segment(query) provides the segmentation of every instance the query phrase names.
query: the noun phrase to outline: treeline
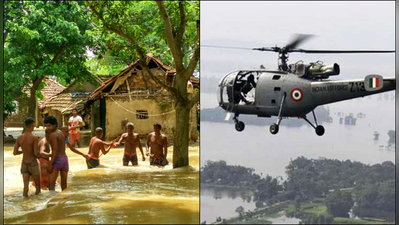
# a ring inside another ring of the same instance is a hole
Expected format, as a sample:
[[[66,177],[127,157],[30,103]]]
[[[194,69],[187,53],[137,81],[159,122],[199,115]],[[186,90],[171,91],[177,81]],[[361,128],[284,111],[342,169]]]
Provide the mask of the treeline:
[[[209,108],[201,109],[200,114],[201,121],[233,123],[232,116],[229,121],[225,121],[226,113],[221,107],[217,107],[215,108]],[[264,117],[260,118],[255,115],[240,115],[239,119],[245,123],[245,124],[249,125],[264,126],[268,126],[276,122],[276,118],[272,117],[273,118],[266,118]],[[320,123],[326,123],[332,121],[329,111],[323,106],[321,106],[316,108],[315,112],[317,117],[317,121]],[[293,118],[291,119],[287,119],[282,121],[281,126],[295,127],[299,127],[303,125],[309,125],[305,121],[297,118]]]
[[[242,187],[246,187],[256,185],[259,181],[261,179],[260,176],[254,173],[254,169],[236,165],[227,165],[225,161],[211,162],[213,161],[207,161],[206,165],[200,169],[201,183],[206,184],[221,185],[225,186]]]
[[[387,161],[380,164],[368,165],[358,162],[353,162],[349,160],[343,161],[323,158],[317,159],[308,159],[304,157],[299,157],[291,161],[286,167],[287,180],[269,177],[271,176],[262,177],[256,174],[253,169],[235,165],[227,165],[225,161],[212,162],[208,161],[206,165],[201,168],[200,179],[201,184],[209,184],[233,186],[250,189],[255,193],[253,198],[256,202],[257,206],[268,205],[289,200],[299,204],[306,201],[311,201],[317,198],[323,198],[330,214],[334,216],[348,217],[348,212],[351,208],[356,216],[382,218],[390,220],[394,219],[395,207],[395,166],[393,162]]]

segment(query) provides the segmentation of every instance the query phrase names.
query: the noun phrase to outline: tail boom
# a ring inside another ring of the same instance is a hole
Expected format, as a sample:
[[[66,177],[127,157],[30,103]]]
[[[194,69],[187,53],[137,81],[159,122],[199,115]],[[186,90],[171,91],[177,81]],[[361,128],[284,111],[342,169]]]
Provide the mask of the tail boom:
[[[388,78],[382,78],[382,86],[377,90],[370,90],[364,85],[369,85],[369,82],[361,79],[351,80],[330,81],[326,81],[316,82],[311,83],[311,91],[313,99],[316,105],[321,105],[361,97],[380,93],[390,91],[396,89],[396,77]]]

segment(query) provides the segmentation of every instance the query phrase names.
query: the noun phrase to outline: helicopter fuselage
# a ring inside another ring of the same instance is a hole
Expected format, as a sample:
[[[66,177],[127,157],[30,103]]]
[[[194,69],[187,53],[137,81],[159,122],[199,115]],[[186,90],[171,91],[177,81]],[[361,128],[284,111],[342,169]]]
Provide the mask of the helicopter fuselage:
[[[340,66],[336,63],[329,65],[325,65],[320,61],[313,62],[309,64],[304,64],[302,60],[288,66],[288,53],[294,52],[305,53],[330,54],[391,53],[395,50],[309,50],[296,48],[297,46],[313,35],[298,34],[296,38],[283,47],[271,47],[251,48],[251,50],[274,52],[278,53],[279,57],[278,71],[273,71],[264,69],[256,70],[242,70],[233,72],[228,74],[222,78],[219,84],[218,97],[220,107],[229,112],[234,112],[235,129],[240,132],[244,130],[245,126],[244,122],[237,119],[240,114],[251,114],[260,117],[266,117],[277,116],[277,122],[270,126],[270,133],[277,134],[279,130],[279,126],[283,118],[288,117],[296,117],[303,119],[315,129],[317,135],[322,136],[325,131],[323,125],[318,125],[314,110],[317,106],[375,94],[395,89],[396,83],[395,77],[391,78],[384,78],[379,75],[368,75],[364,79],[342,80],[328,80],[330,76],[336,76],[340,74]],[[308,120],[306,116],[310,112],[312,112],[315,124]],[[224,46],[224,48],[236,48],[234,47]],[[209,47],[218,47],[216,46],[206,46]]]
[[[288,117],[303,117],[320,105],[326,104],[379,93],[395,89],[395,78],[383,78],[378,75],[370,75],[363,79],[341,80],[314,80],[303,78],[291,73],[279,71],[255,70],[243,70],[233,72],[227,75],[220,81],[218,94],[219,104],[224,110],[237,114],[250,114],[265,117],[277,116]],[[253,74],[256,78],[256,86],[248,94],[242,94],[241,89],[247,77]],[[370,78],[376,80],[379,87],[369,87],[376,84],[369,83]]]

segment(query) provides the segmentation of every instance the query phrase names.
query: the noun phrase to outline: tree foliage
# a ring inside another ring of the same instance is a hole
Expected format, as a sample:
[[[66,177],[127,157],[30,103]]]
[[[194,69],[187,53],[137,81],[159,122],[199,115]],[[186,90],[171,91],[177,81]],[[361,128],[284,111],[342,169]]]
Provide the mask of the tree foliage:
[[[276,201],[276,196],[278,196],[279,192],[283,190],[282,186],[276,178],[272,178],[271,176],[267,175],[266,178],[262,178],[257,182],[255,195],[254,196],[254,200],[257,202],[266,202],[267,204],[271,204]]]
[[[358,162],[344,161],[323,158],[317,159],[308,159],[304,157],[298,157],[290,162],[286,168],[287,178],[281,186],[279,180],[266,175],[265,179],[254,173],[253,169],[240,166],[233,166],[229,165],[224,161],[213,162],[209,161],[201,168],[200,179],[201,184],[213,184],[247,188],[254,192],[253,200],[256,201],[257,206],[290,200],[294,203],[294,209],[291,215],[301,218],[304,223],[330,223],[333,219],[328,215],[311,215],[302,210],[303,202],[309,202],[316,201],[317,198],[326,199],[325,203],[329,212],[333,216],[348,217],[349,210],[356,204],[352,211],[358,216],[372,216],[392,220],[395,212],[395,163],[388,161],[373,165],[368,165]]]
[[[323,197],[331,190],[346,188],[354,188],[358,189],[364,186],[378,182],[382,182],[395,179],[395,165],[391,162],[388,161],[370,166],[357,162],[352,162],[349,160],[343,161],[328,159],[320,159],[316,160],[303,157],[299,157],[291,162],[286,168],[286,172],[288,176],[287,180],[284,184],[286,191],[291,193],[290,198],[293,199],[298,195],[304,199],[310,199],[316,197]]]
[[[371,184],[363,187],[355,192],[355,197],[357,204],[354,210],[355,214],[361,216],[365,216],[370,215],[372,210],[379,209],[377,210],[395,213],[395,180],[389,180],[383,182]]]
[[[201,182],[205,184],[214,184],[230,186],[249,187],[255,187],[260,180],[260,176],[254,173],[254,169],[236,165],[227,165],[225,161],[219,161],[215,162],[209,161],[207,163],[201,170],[200,177],[201,175]]]
[[[86,67],[84,63],[86,60],[86,51],[91,45],[93,40],[87,31],[93,28],[88,11],[82,2],[58,1],[5,1],[4,48],[4,56],[5,60],[4,69],[4,80],[7,84],[4,91],[14,96],[25,96],[25,90],[29,93],[31,98],[29,108],[30,115],[34,117],[35,100],[35,96],[42,97],[39,92],[44,86],[43,78],[47,75],[53,75],[69,84],[73,79],[82,80],[89,75]]]
[[[189,113],[191,109],[199,100],[199,92],[193,98],[187,94],[187,83],[197,66],[199,58],[199,30],[197,23],[199,20],[199,1],[187,1],[169,2],[157,1],[153,2],[143,1],[130,1],[126,2],[112,1],[87,1],[85,2],[95,16],[92,20],[100,30],[105,31],[109,33],[104,43],[108,48],[108,52],[112,55],[118,54],[120,58],[126,59],[130,62],[140,58],[141,66],[145,70],[144,77],[145,82],[148,83],[148,79],[147,75],[170,93],[173,99],[176,112],[176,123],[174,132],[173,151],[173,166],[174,168],[188,165],[188,157]],[[167,84],[152,73],[148,68],[145,62],[145,53],[150,52],[161,58],[165,62],[171,62],[176,69],[176,74],[171,85]],[[117,35],[123,39],[112,39],[113,35]],[[151,86],[147,85],[150,90],[152,92]]]
[[[155,1],[129,1],[125,2],[117,1],[104,1],[96,2],[87,0],[86,4],[97,13],[93,20],[97,26],[98,30],[103,37],[98,44],[101,49],[99,56],[101,59],[107,52],[112,57],[116,57],[128,64],[141,57],[137,51],[135,44],[141,48],[145,52],[150,52],[159,57],[167,64],[173,64],[173,58],[165,36],[165,27],[159,13],[157,5]],[[196,22],[199,18],[198,14],[199,6],[198,2],[184,2],[186,17],[186,29],[181,40],[182,46],[182,54],[189,57],[184,57],[184,65],[187,66],[195,48],[196,36]],[[175,33],[180,21],[180,13],[177,2],[165,4],[167,10]],[[134,44],[128,39],[134,39]]]
[[[236,208],[236,210],[234,211],[238,213],[241,218],[244,212],[244,207],[242,206],[240,206]]]
[[[354,202],[353,200],[350,192],[335,191],[333,192],[328,194],[326,200],[326,205],[328,210],[333,216],[338,217],[349,217],[349,211],[353,206]]]

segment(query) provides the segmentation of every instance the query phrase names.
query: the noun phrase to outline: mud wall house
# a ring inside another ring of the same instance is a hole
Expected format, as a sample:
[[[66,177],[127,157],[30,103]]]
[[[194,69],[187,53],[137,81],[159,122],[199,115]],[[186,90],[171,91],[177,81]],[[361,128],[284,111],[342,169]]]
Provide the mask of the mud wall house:
[[[148,74],[141,68],[139,59],[125,68],[105,82],[88,97],[91,108],[92,115],[91,119],[93,136],[95,127],[102,127],[105,131],[105,140],[112,140],[121,135],[125,131],[125,126],[127,122],[133,122],[135,126],[134,132],[139,133],[142,137],[153,131],[153,123],[159,121],[162,125],[162,132],[166,134],[168,139],[172,140],[175,123],[175,116],[172,95],[150,78]],[[173,67],[165,65],[161,60],[151,54],[146,54],[146,64],[153,74],[169,84],[173,82],[176,71]],[[196,107],[193,107],[190,118],[190,138],[197,141],[197,131],[196,133],[197,120]],[[199,79],[193,77],[189,85],[194,87],[199,85]],[[191,95],[195,94],[193,90]]]
[[[36,127],[43,126],[43,115],[40,109],[46,100],[54,95],[59,93],[65,89],[65,87],[54,80],[46,76],[44,80],[45,86],[41,91],[43,99],[39,99],[36,97],[37,101],[35,113],[35,118]],[[28,105],[30,95],[30,91],[26,89],[25,93],[27,93],[28,98],[26,99],[22,98],[16,99],[17,105],[17,111],[9,116],[6,120],[4,125],[7,127],[24,127],[24,121],[28,116]]]
[[[93,75],[81,83],[75,81],[70,84],[67,88],[49,98],[41,105],[40,109],[43,115],[51,115],[57,117],[58,127],[64,126],[68,126],[68,122],[69,118],[72,114],[72,109],[76,108],[79,114],[83,120],[86,125],[83,129],[90,129],[91,112],[90,108],[86,104],[88,95],[94,91],[98,87],[106,80],[110,77],[104,76],[99,76]]]

